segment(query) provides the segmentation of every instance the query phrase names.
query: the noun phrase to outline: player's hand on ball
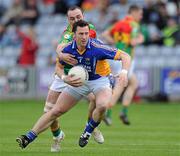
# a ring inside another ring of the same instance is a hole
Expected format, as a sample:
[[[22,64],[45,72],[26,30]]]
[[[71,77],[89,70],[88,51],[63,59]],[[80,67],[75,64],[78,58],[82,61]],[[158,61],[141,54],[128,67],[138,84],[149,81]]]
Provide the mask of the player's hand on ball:
[[[74,87],[78,87],[83,85],[83,81],[82,83],[81,78],[78,78],[73,75],[68,75],[63,78],[64,82]]]

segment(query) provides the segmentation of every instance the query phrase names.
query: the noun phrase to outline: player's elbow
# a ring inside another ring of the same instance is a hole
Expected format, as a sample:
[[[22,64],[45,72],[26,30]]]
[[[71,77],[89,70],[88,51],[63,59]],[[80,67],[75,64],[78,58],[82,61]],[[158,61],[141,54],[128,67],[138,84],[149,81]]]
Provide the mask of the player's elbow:
[[[121,55],[121,59],[127,62],[131,62],[131,57],[128,53],[124,52],[122,52]]]
[[[61,54],[66,44],[61,43],[60,45],[59,43],[56,49],[56,52],[59,56],[60,52]]]

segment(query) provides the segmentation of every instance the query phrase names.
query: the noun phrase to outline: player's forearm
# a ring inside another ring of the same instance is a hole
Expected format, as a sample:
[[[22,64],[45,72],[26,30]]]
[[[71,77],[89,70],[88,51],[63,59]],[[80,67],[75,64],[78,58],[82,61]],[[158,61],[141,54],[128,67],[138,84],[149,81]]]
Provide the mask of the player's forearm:
[[[62,51],[64,48],[66,44],[67,43],[61,43],[59,44],[58,45],[56,51],[57,54],[60,60],[63,60],[63,55]]]
[[[111,35],[109,30],[107,30],[105,31],[101,34],[101,36],[108,44],[114,44],[114,40],[112,36]]]
[[[131,63],[131,59],[130,55],[122,51],[120,57],[120,58],[122,62],[122,69],[129,71],[129,70]]]
[[[140,44],[144,42],[144,36],[141,34],[139,34],[138,39],[138,44]]]
[[[144,42],[144,36],[141,34],[139,34],[138,37],[134,38],[131,40],[131,44],[132,46],[136,46]]]
[[[55,69],[55,73],[56,73],[58,77],[62,78],[63,75],[65,75],[64,72],[64,67],[58,62],[57,61]]]

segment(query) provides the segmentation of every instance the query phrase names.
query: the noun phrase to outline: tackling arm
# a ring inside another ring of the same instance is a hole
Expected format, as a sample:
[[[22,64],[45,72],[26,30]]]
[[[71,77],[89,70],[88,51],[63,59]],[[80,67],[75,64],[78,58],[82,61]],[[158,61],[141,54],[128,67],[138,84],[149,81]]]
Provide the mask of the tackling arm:
[[[139,32],[138,36],[132,39],[131,40],[131,46],[136,46],[144,42],[144,36],[140,33]]]
[[[110,29],[108,29],[104,31],[101,35],[102,38],[109,44],[114,45],[115,43],[113,38],[110,32]]]

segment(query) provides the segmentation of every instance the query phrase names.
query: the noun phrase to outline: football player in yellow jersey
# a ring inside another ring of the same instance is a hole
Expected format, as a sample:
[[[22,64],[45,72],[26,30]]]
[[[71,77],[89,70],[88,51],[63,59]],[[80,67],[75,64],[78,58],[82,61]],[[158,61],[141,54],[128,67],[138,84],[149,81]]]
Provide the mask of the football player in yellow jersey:
[[[134,53],[133,53],[135,45],[141,44],[144,40],[144,39],[140,31],[139,24],[142,18],[142,8],[136,5],[132,5],[129,9],[128,14],[125,18],[121,20],[116,23],[111,27],[102,33],[102,36],[109,44],[114,45],[118,48],[125,51],[126,52],[133,58]],[[129,125],[130,123],[127,116],[128,108],[132,100],[134,94],[138,86],[138,82],[136,76],[133,71],[134,65],[134,61],[132,61],[130,72],[128,74],[129,80],[128,87],[126,88],[122,98],[122,102],[123,108],[120,114],[120,118],[124,124]],[[110,107],[111,107],[116,104],[124,89],[119,81],[116,81],[115,84],[113,91],[113,94]],[[110,108],[107,112],[105,119],[105,121],[109,126],[111,123],[111,111]],[[119,66],[113,65],[116,62],[110,62],[110,63],[113,67],[112,72],[115,72],[115,74],[118,74],[119,70]]]

